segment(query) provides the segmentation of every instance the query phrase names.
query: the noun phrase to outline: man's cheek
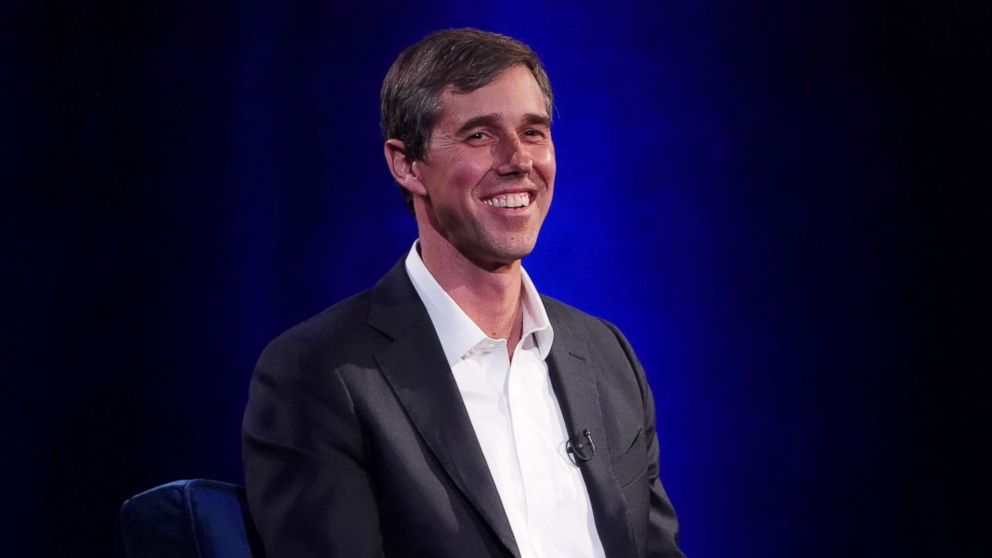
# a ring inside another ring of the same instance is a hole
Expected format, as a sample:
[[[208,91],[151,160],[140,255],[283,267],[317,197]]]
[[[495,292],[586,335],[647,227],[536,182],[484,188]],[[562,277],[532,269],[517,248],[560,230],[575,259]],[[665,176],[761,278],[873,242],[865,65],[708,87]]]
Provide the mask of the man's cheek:
[[[463,165],[453,172],[451,176],[452,185],[460,194],[470,195],[473,199],[484,194],[475,191],[475,187],[479,184],[486,175],[489,170],[487,166],[477,163]]]

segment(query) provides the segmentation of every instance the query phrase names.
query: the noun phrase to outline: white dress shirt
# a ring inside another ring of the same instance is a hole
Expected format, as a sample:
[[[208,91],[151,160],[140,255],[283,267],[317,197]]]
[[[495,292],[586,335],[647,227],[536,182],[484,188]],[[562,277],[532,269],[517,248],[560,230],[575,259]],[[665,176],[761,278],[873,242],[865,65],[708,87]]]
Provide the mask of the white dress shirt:
[[[406,270],[433,323],[499,494],[522,558],[599,558],[605,556],[593,517],[592,507],[581,473],[565,454],[565,441],[569,438],[558,402],[553,392],[546,362],[554,334],[541,299],[526,272],[522,270],[522,336],[510,361],[505,339],[490,339],[441,287],[423,263],[415,242],[405,261]]]

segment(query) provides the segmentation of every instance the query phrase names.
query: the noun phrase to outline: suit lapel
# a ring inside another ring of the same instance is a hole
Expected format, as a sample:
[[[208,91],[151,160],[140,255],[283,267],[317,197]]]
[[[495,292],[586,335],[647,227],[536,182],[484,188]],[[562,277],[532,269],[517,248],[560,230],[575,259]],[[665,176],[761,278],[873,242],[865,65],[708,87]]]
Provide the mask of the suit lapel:
[[[473,427],[429,316],[409,280],[402,259],[374,288],[369,324],[392,338],[393,342],[375,355],[375,359],[421,437],[455,484],[488,523],[501,541],[516,556],[520,555],[499,496]]]
[[[553,388],[560,405],[567,430],[573,436],[588,428],[596,446],[596,452],[591,460],[580,466],[593,509],[598,533],[607,556],[614,557],[637,556],[637,551],[624,497],[612,468],[601,406],[599,399],[599,385],[588,357],[588,349],[582,337],[576,334],[570,323],[564,322],[549,304],[545,304],[555,332],[555,338],[548,359],[549,371]]]

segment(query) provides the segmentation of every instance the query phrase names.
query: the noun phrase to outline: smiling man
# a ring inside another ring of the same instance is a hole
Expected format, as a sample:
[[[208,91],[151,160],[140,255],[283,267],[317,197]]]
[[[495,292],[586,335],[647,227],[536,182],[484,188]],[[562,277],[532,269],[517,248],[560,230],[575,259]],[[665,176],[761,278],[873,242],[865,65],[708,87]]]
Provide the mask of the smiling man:
[[[322,556],[537,557],[678,557],[677,521],[660,481],[653,400],[643,371],[627,341],[613,325],[539,294],[520,263],[533,249],[553,198],[556,164],[551,131],[552,91],[537,54],[519,41],[493,33],[466,29],[435,33],[404,51],[389,70],[381,92],[385,159],[416,218],[419,236],[407,255],[371,289],[342,302],[281,335],[263,352],[254,374],[243,428],[247,493],[250,510],[269,558]]]

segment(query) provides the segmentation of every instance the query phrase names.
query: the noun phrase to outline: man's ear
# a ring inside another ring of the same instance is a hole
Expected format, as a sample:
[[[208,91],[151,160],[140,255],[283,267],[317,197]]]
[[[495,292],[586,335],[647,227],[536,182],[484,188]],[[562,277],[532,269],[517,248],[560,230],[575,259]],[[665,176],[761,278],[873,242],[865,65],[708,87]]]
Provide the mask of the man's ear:
[[[397,139],[387,139],[384,145],[384,154],[391,173],[398,184],[413,195],[426,196],[427,192],[416,171],[415,162],[407,155],[405,143]]]

